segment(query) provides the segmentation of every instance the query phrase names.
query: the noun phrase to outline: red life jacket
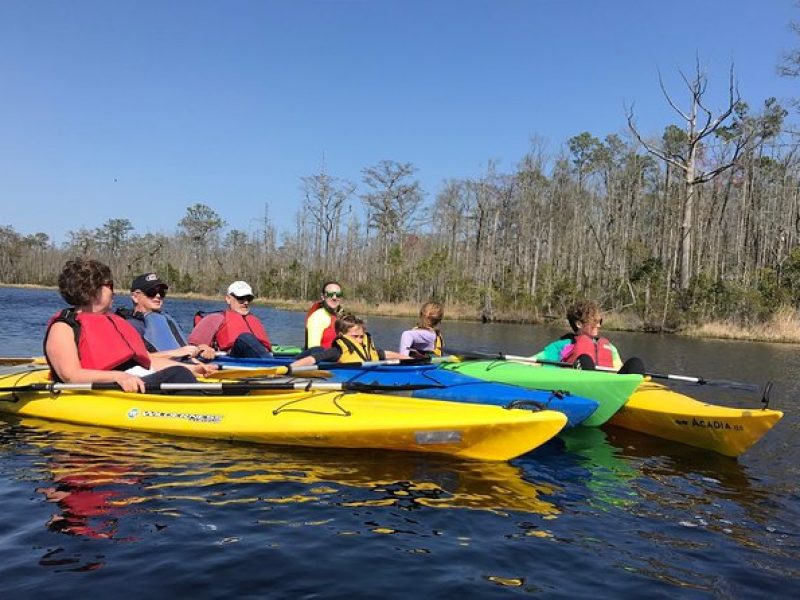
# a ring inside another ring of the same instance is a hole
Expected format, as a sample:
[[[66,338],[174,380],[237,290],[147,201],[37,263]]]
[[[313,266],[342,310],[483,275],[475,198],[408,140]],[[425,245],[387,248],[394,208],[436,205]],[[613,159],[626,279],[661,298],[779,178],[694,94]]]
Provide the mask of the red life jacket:
[[[331,348],[337,336],[335,328],[335,325],[337,318],[336,314],[332,313],[323,302],[317,300],[311,307],[307,313],[305,323],[306,321],[305,336],[305,348],[309,348],[308,339],[308,319],[317,311],[321,309],[326,311],[330,319],[329,324],[323,331],[320,346],[324,348]]]
[[[73,309],[65,309],[53,316],[49,322],[45,339],[45,347],[51,326],[57,322],[63,322],[69,325],[74,331],[81,368],[110,371],[128,363],[134,362],[145,368],[150,368],[151,361],[142,338],[131,324],[117,315],[110,313],[95,313],[77,312]]]
[[[231,349],[239,335],[246,333],[251,333],[260,341],[268,351],[272,351],[272,345],[260,319],[251,313],[244,316],[232,310],[225,310],[223,323],[217,331],[215,335],[215,343],[219,350],[227,351]]]
[[[575,335],[574,339],[572,351],[562,359],[566,362],[572,363],[577,360],[579,356],[585,354],[592,358],[596,366],[605,367],[613,367],[613,355],[609,340],[603,337],[593,338],[585,334]]]

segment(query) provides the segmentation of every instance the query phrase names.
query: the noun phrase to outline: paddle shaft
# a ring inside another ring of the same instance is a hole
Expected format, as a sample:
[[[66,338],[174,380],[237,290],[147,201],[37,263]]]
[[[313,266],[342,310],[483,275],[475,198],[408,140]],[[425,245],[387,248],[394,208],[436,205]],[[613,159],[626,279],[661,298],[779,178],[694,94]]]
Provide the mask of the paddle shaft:
[[[383,391],[387,392],[408,391],[443,387],[436,384],[388,385],[347,382],[340,383],[311,381],[297,382],[256,382],[182,383],[146,384],[145,389],[148,393],[161,392],[190,391],[195,392],[246,393],[251,391],[268,390],[331,391],[353,391],[364,392]],[[71,391],[120,391],[120,386],[116,382],[102,383],[37,383],[11,387],[0,388],[0,392],[48,392]]]

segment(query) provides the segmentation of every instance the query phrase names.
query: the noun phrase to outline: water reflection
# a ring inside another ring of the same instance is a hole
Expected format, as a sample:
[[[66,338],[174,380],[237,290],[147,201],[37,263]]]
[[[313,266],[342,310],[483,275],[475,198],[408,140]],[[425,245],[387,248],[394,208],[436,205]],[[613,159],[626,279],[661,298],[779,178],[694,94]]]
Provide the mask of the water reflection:
[[[33,454],[37,458],[36,477],[43,481],[36,490],[61,510],[48,524],[51,529],[74,535],[132,540],[137,536],[121,532],[123,522],[130,514],[140,518],[147,512],[180,516],[193,501],[220,507],[227,504],[277,504],[319,502],[346,507],[376,505],[412,510],[422,507],[461,508],[496,511],[521,511],[545,515],[558,513],[555,505],[539,497],[558,493],[558,487],[521,478],[521,470],[507,463],[483,463],[401,453],[291,449],[152,436],[29,419],[4,418],[12,425],[0,432],[1,452]]]

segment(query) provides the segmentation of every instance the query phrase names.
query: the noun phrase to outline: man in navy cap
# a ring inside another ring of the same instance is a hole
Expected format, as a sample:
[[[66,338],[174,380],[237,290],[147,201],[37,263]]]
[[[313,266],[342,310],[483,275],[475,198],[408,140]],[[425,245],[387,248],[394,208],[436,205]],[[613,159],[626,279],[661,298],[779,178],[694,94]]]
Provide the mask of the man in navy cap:
[[[173,317],[161,310],[169,287],[155,272],[138,275],[131,284],[131,297],[134,310],[120,309],[116,312],[128,321],[142,336],[149,351],[165,357],[195,357],[199,355],[207,359],[213,359],[216,353],[209,345],[195,345],[186,343],[186,337]]]

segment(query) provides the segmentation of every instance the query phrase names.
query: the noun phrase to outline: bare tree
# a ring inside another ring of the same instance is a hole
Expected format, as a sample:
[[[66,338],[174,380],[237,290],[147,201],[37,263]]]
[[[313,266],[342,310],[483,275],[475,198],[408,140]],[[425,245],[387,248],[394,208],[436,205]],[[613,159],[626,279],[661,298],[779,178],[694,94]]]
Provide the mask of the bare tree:
[[[735,164],[740,152],[747,142],[746,136],[740,136],[733,140],[734,150],[727,160],[707,170],[701,168],[699,158],[704,140],[719,130],[734,113],[740,101],[740,97],[735,82],[733,66],[731,66],[729,78],[729,90],[727,106],[716,116],[703,104],[708,81],[706,76],[701,70],[699,58],[696,62],[694,76],[690,80],[682,71],[680,74],[689,92],[689,110],[682,110],[673,100],[667,91],[659,73],[659,83],[663,94],[670,105],[685,123],[685,136],[683,140],[683,151],[679,153],[671,152],[664,148],[658,148],[644,140],[635,125],[633,110],[627,110],[627,119],[630,129],[641,144],[652,154],[676,168],[683,174],[684,190],[680,228],[680,244],[679,281],[681,289],[688,289],[692,274],[691,264],[693,240],[693,230],[696,190],[700,184],[708,182]]]
[[[371,224],[377,227],[384,266],[388,264],[389,249],[393,243],[398,243],[413,221],[417,209],[422,202],[423,196],[419,182],[411,179],[417,169],[410,163],[402,163],[383,159],[376,165],[362,170],[362,180],[370,190],[362,195],[362,199],[369,209]]]
[[[304,207],[313,220],[319,230],[315,236],[316,244],[316,265],[321,263],[325,272],[329,272],[332,262],[330,254],[331,245],[338,235],[343,211],[347,201],[353,194],[356,188],[354,184],[339,179],[326,173],[323,166],[319,173],[301,178],[305,200]]]

